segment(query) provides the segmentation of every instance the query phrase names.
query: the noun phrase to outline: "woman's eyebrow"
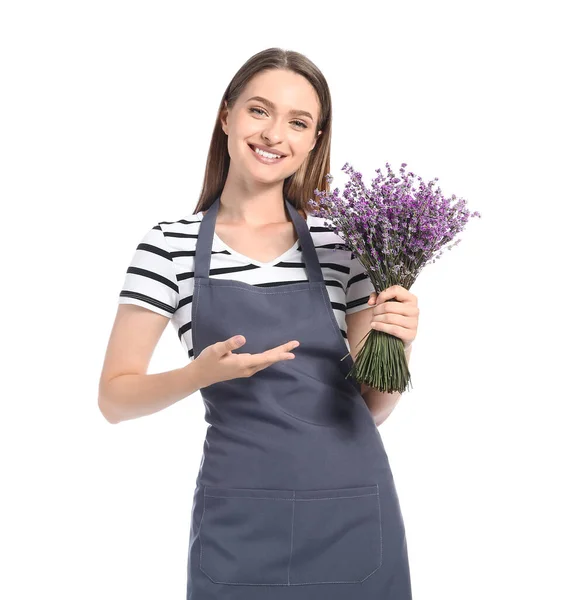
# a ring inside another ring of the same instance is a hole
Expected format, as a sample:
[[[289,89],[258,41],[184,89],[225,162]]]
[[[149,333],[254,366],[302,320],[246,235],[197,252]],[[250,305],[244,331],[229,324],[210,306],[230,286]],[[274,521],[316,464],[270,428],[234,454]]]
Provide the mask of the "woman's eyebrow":
[[[273,110],[276,110],[276,105],[269,100],[260,96],[254,96],[245,101],[247,102],[251,100],[255,100],[263,103]],[[312,116],[309,112],[303,110],[293,109],[289,111],[289,114],[303,115],[308,117],[312,120],[314,120]]]

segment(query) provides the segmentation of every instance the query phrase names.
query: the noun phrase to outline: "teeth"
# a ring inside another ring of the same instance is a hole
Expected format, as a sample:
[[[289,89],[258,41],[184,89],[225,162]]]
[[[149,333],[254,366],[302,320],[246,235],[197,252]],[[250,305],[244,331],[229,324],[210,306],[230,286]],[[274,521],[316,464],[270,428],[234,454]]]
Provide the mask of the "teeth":
[[[262,150],[258,149],[260,148],[255,147],[255,152],[267,158],[280,158],[280,155],[271,154]]]

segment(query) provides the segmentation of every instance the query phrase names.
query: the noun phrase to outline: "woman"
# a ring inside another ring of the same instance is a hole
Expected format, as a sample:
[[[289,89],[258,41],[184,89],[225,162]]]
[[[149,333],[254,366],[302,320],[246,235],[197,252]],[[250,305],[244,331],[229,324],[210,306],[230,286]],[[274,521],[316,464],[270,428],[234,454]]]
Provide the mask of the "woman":
[[[224,94],[213,134],[202,193],[194,213],[176,222],[160,222],[145,235],[127,272],[101,378],[99,407],[111,423],[159,411],[200,389],[209,426],[194,495],[188,559],[187,599],[409,600],[411,593],[405,529],[390,467],[377,426],[393,409],[399,394],[380,394],[346,378],[362,336],[373,326],[403,338],[408,349],[417,330],[417,299],[398,285],[377,296],[362,266],[336,234],[306,208],[315,188],[325,189],[330,158],[331,104],[327,82],[314,64],[298,53],[272,48],[255,55],[238,71]],[[171,317],[191,361],[183,369],[146,376],[152,351]],[[395,296],[402,302],[384,302]]]

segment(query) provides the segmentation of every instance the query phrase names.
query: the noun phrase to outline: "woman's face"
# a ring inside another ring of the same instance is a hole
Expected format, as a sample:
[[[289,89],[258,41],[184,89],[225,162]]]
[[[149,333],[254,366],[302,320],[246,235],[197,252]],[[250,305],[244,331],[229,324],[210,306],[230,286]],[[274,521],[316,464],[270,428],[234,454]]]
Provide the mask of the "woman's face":
[[[241,172],[257,179],[275,181],[284,179],[295,173],[313,148],[320,133],[316,129],[319,113],[318,97],[312,86],[303,76],[287,70],[273,69],[258,74],[252,78],[232,108],[223,110],[221,118],[222,128],[228,136],[228,149],[233,168],[238,167]],[[256,156],[253,147],[259,144],[268,147],[275,153],[285,155],[276,162],[263,162],[265,158]]]

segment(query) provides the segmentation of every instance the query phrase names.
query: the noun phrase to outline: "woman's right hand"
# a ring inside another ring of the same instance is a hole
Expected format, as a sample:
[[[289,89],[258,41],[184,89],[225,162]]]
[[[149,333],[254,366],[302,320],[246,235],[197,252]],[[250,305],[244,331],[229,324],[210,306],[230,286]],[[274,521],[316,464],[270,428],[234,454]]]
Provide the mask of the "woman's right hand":
[[[208,385],[236,378],[250,377],[258,371],[267,367],[281,360],[291,360],[296,356],[290,351],[299,346],[299,342],[294,340],[257,354],[243,353],[234,355],[232,351],[242,346],[246,341],[244,336],[238,335],[227,340],[215,343],[204,348],[202,352],[195,358],[194,362],[198,363],[202,380]]]

